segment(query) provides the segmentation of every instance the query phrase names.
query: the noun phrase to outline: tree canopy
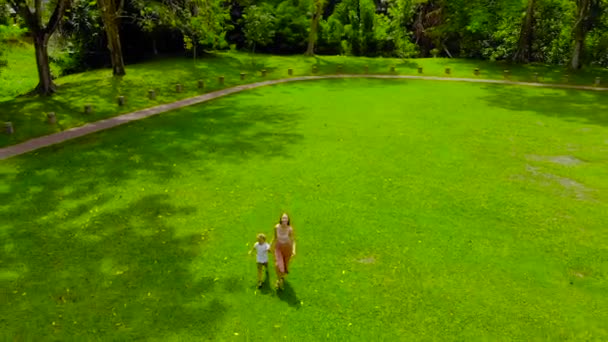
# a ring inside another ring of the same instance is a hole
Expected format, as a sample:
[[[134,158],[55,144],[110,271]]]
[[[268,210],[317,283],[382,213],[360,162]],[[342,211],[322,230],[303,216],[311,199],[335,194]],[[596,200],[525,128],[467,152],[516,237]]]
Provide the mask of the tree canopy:
[[[123,57],[127,63],[142,60],[154,55],[187,52],[195,59],[203,50],[224,49],[254,49],[259,52],[279,54],[338,54],[360,56],[427,57],[451,57],[514,61],[520,63],[538,62],[565,65],[577,70],[585,65],[608,66],[608,0],[329,0],[28,0],[0,0],[0,25],[12,25],[11,9],[18,17],[18,25],[28,29],[31,36],[39,38],[38,51],[47,45],[43,39],[50,39],[56,29],[68,52],[56,59],[67,73],[101,66],[113,66],[116,76],[124,73]],[[44,51],[39,51],[39,64],[45,64]],[[46,90],[53,92],[52,80]],[[41,85],[46,77],[41,75]]]

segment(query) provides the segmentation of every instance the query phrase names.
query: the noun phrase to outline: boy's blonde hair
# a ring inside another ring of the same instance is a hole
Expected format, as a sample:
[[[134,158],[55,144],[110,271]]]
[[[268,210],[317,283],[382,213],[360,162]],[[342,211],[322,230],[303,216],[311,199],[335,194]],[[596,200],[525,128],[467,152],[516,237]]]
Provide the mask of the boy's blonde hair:
[[[257,238],[260,239],[260,238],[264,240],[265,242],[266,240],[266,235],[262,233],[258,233],[260,234],[257,234]]]

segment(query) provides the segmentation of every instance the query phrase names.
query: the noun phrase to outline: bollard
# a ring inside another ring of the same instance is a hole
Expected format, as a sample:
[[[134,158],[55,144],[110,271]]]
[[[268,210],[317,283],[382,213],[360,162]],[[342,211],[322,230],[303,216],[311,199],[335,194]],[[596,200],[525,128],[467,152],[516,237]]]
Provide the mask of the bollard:
[[[337,73],[341,73],[343,68],[344,67],[340,64],[338,65],[337,66]]]
[[[246,76],[246,73],[240,73],[240,80],[245,80]]]
[[[418,73],[421,74],[423,73],[423,67],[418,67]]]
[[[178,84],[180,83],[176,84],[175,89],[177,93],[181,93],[183,89],[183,88],[182,84]]]
[[[120,106],[124,106],[125,104],[125,97],[123,96],[119,96],[117,99],[119,107]]]
[[[47,114],[47,122],[50,124],[55,124],[57,122],[56,118],[56,114],[54,112],[50,112],[48,113]]]
[[[535,72],[533,76],[534,78],[534,82],[538,83],[539,81],[539,74]]]
[[[288,71],[288,75],[291,76],[293,75],[293,69],[289,68]]]
[[[369,66],[367,65],[365,66],[364,67],[364,73],[367,74],[369,73]]]
[[[474,75],[478,76],[480,75],[480,71],[479,68],[475,68],[474,71]]]
[[[14,130],[12,122],[5,122],[5,133],[10,135],[14,133]]]
[[[565,74],[567,75],[564,75],[564,80],[563,78],[564,83],[569,83],[569,78],[570,78],[569,74]]]
[[[156,94],[155,90],[149,90],[148,95],[149,93],[149,99],[154,100],[156,99]]]
[[[451,69],[449,68],[445,68],[445,73],[448,75],[452,74],[451,73]]]
[[[261,70],[261,73],[262,77],[266,77],[267,73],[267,71],[268,70],[265,69]]]
[[[316,73],[318,72],[318,68],[317,65],[313,65],[312,68],[312,73]]]
[[[600,86],[601,81],[601,77],[596,77],[595,80],[595,86]]]
[[[510,75],[510,71],[508,70],[504,70],[503,73],[503,75],[505,79],[509,79]]]
[[[91,114],[93,110],[92,107],[92,105],[88,104],[86,106],[85,104],[84,110],[84,114]]]
[[[225,77],[223,76],[219,76],[218,81],[220,85],[224,85]]]
[[[203,89],[205,87],[204,82],[203,80],[198,80],[198,87],[199,89]]]
[[[395,72],[395,67],[393,64],[390,68],[390,72],[393,73]]]

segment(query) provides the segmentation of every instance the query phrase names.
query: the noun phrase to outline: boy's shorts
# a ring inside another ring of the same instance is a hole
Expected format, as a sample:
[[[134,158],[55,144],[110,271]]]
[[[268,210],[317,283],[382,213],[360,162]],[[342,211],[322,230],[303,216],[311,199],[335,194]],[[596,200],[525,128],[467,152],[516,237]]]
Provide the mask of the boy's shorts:
[[[259,263],[258,261],[257,266],[259,267],[257,268],[268,267],[268,262],[264,263]]]

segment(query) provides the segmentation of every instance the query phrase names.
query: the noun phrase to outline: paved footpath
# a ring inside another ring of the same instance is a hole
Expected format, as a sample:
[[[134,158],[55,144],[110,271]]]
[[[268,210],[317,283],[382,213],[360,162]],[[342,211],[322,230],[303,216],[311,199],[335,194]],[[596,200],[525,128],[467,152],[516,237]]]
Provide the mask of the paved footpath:
[[[127,123],[188,106],[205,102],[217,98],[250,89],[276,84],[299,81],[344,78],[404,79],[411,79],[484,83],[519,85],[571,89],[603,91],[608,91],[608,88],[589,86],[520,82],[501,80],[442,77],[395,75],[327,75],[323,76],[306,76],[272,80],[237,86],[166,104],[102,120],[49,135],[36,138],[14,145],[0,149],[0,160],[23,154],[45,147],[96,132],[118,126]]]

